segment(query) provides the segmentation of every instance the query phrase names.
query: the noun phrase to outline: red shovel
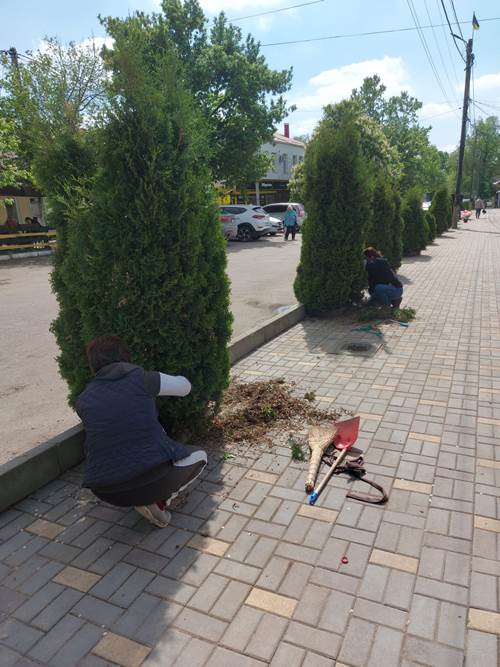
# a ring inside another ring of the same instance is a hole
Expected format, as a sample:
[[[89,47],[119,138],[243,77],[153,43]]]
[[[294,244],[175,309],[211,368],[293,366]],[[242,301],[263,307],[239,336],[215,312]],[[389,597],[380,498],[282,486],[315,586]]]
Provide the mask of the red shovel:
[[[313,490],[309,496],[309,504],[314,505],[321,492],[333,474],[335,470],[344,459],[346,457],[348,449],[354,444],[358,436],[360,421],[360,416],[336,423],[337,432],[334,437],[333,442],[335,448],[341,452],[333,463],[320,484],[317,489]]]

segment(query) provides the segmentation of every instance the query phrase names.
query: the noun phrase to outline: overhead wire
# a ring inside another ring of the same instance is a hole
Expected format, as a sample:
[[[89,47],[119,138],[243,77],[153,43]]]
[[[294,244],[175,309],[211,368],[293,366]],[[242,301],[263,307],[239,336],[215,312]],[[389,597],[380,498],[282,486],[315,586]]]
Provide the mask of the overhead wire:
[[[231,22],[235,22],[244,20],[268,15],[287,11],[298,8],[321,3],[326,0],[313,0],[308,2],[292,5],[276,9],[239,17],[228,19]]]
[[[415,25],[426,56],[436,81],[445,99],[451,108],[453,106],[444,87],[436,67],[426,39],[420,26],[420,24],[416,10],[412,0],[406,0]]]
[[[281,46],[286,45],[292,45],[304,43],[311,43],[330,40],[371,36],[409,32],[414,32],[418,29],[414,26],[410,26],[408,27],[388,29],[355,33],[349,33],[310,38],[291,40],[261,44],[261,47]],[[446,23],[442,24],[427,25],[421,25],[421,30],[429,29],[433,27],[437,27],[446,26]],[[482,18],[480,23],[484,23],[488,21],[496,21],[500,20],[500,17],[492,17],[488,18]],[[462,24],[467,24],[471,21],[463,21]],[[463,57],[461,53],[459,54]]]
[[[456,12],[454,2],[454,0],[449,0],[449,1],[451,5],[452,9],[455,19],[456,24],[460,33],[461,38],[465,41],[463,34]]]
[[[445,17],[447,23],[456,48],[464,62],[466,61],[465,57],[459,47],[457,43],[455,34],[454,34],[453,30],[444,1],[445,0],[440,0],[444,13]]]
[[[445,22],[440,26],[443,34],[444,40],[443,40],[447,50],[449,61],[452,66],[452,70],[456,85],[457,89],[461,88],[459,78],[457,74],[455,63],[455,59],[453,58],[449,42],[448,35],[445,29]],[[445,21],[442,11],[440,0],[435,0],[440,20]]]
[[[452,83],[451,79],[449,75],[447,66],[442,53],[437,36],[436,31],[433,27],[432,29],[432,33],[434,40],[441,62],[443,69],[452,93],[451,93],[457,105],[460,105]],[[424,4],[428,19],[430,24],[432,24],[432,20],[428,5],[426,0],[424,0]]]

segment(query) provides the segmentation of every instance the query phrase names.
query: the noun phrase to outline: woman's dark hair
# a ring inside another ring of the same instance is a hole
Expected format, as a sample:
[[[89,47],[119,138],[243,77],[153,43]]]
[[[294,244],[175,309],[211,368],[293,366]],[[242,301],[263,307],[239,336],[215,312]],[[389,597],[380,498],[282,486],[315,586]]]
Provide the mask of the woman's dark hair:
[[[368,259],[375,259],[383,256],[382,255],[376,248],[370,246],[364,250],[364,256]]]
[[[86,347],[86,355],[90,368],[95,375],[100,369],[109,364],[119,362],[131,362],[131,355],[128,346],[120,337],[111,335],[105,335],[94,338]]]

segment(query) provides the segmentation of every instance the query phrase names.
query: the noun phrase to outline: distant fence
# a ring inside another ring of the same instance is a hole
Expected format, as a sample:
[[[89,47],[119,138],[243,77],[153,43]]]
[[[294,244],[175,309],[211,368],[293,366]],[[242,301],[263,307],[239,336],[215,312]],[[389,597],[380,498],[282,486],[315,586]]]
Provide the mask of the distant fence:
[[[17,230],[0,229],[0,254],[14,254],[17,252],[36,251],[49,249],[53,249],[56,245],[56,231],[52,229],[45,229],[42,227],[27,225],[21,225]]]

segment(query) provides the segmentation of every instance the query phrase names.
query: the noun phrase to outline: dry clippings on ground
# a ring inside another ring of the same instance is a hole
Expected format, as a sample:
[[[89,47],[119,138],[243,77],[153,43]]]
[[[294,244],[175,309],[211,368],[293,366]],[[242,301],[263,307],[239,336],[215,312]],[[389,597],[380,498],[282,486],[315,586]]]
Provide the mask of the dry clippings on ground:
[[[286,430],[327,421],[332,422],[347,414],[345,410],[340,409],[327,411],[318,409],[311,400],[314,395],[311,391],[306,394],[307,398],[297,396],[294,392],[294,385],[282,379],[245,383],[234,380],[224,394],[220,409],[209,432],[209,442],[216,446],[223,444],[263,442],[271,431]]]

